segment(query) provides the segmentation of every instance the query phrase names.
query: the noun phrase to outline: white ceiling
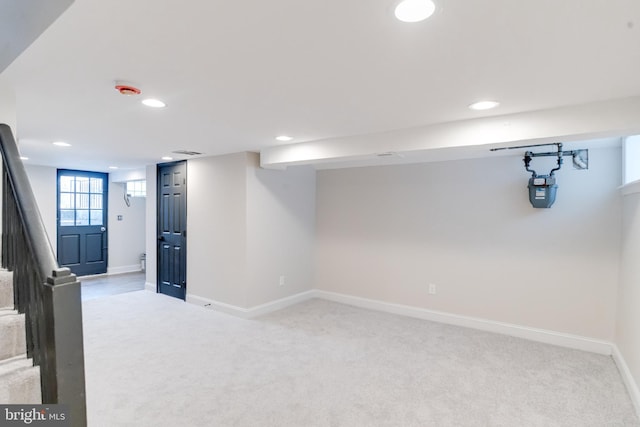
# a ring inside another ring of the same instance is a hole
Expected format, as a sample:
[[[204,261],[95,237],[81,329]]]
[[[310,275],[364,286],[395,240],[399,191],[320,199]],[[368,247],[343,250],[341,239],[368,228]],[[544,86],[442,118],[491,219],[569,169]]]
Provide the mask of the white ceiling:
[[[52,23],[69,7],[73,0],[3,0],[0,4],[0,73],[17,57]]]
[[[640,0],[484,0],[436,0],[439,9],[429,20],[409,25],[393,18],[394,0],[272,0],[218,1],[120,0],[100,1],[78,0],[1,75],[15,89],[19,140],[22,153],[34,164],[101,170],[113,164],[124,169],[155,163],[173,150],[188,149],[212,155],[248,150],[257,151],[280,144],[273,138],[286,133],[299,142],[339,138],[490,116],[546,109],[640,95]],[[164,110],[152,110],[139,104],[140,99],[117,94],[113,81],[124,80],[139,86],[145,95],[157,97],[169,104]],[[498,99],[502,104],[495,110],[475,113],[466,106],[481,99]],[[50,145],[56,139],[74,144],[64,150]]]

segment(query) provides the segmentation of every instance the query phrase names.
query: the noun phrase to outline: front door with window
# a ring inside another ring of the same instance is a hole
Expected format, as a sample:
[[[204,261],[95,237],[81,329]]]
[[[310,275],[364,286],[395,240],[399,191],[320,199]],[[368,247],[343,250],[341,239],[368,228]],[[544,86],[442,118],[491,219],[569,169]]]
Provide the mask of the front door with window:
[[[106,273],[107,269],[107,213],[108,175],[103,173],[69,170],[58,170],[57,225],[57,250],[58,262],[61,267],[67,267],[78,276]]]

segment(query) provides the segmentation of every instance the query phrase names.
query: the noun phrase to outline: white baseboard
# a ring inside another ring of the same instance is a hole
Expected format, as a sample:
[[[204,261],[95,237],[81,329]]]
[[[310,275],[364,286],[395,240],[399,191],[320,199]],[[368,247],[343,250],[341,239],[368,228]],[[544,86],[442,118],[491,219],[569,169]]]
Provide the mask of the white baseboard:
[[[112,267],[108,267],[107,271],[107,275],[123,274],[126,273],[138,272],[142,271],[141,269],[141,265],[139,264],[135,264],[133,265],[122,266]]]
[[[223,312],[243,318],[251,318],[269,313],[310,299],[315,297],[315,290],[300,293],[270,302],[249,308],[244,308],[220,302],[191,294],[186,294],[186,302]]]
[[[145,290],[150,291],[155,293],[157,292],[157,288],[156,284],[148,282],[145,282]]]
[[[612,355],[612,343],[580,336],[500,322],[430,310],[422,308],[390,303],[331,292],[315,290],[315,297],[359,307],[438,322],[448,324],[497,333],[549,344],[596,353],[606,355]]]
[[[233,315],[238,317],[247,318],[248,309],[243,308],[202,297],[187,293],[185,301],[188,303],[200,306]]]
[[[318,298],[364,308],[416,318],[496,333],[569,348],[591,352],[604,355],[612,355],[614,346],[610,342],[569,334],[483,319],[414,307],[319,290],[311,290],[250,308],[244,308],[190,294],[186,294],[186,302],[220,311],[243,318],[250,318],[265,314],[314,298]],[[152,290],[147,282],[147,289],[155,291],[155,285]]]
[[[623,356],[618,347],[614,343],[613,348],[613,352],[612,356],[614,361],[617,366],[635,409],[639,418],[640,416],[640,390]]]

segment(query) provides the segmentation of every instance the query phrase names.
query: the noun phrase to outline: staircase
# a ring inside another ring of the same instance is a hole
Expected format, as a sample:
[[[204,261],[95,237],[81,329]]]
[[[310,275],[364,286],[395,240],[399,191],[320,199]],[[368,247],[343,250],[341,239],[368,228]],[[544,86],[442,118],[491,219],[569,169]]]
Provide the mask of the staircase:
[[[33,365],[32,360],[26,357],[25,314],[20,314],[14,309],[13,286],[13,274],[5,270],[0,270],[0,404],[36,404],[41,403],[41,396],[40,373],[39,367]]]
[[[80,283],[70,269],[60,267],[48,238],[33,191],[10,128],[5,124],[0,124],[0,151],[2,166],[0,174],[2,187],[1,218],[1,245],[0,264],[5,270],[0,270],[0,403],[36,404],[41,402],[48,405],[63,404],[68,408],[68,424],[73,427],[87,427],[84,369],[84,359]]]

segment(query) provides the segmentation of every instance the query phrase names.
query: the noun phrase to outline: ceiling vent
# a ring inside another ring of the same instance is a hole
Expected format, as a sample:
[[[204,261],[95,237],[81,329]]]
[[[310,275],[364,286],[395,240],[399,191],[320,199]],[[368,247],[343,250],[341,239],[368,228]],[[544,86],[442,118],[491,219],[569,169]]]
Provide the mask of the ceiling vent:
[[[390,151],[388,152],[382,152],[376,153],[374,154],[378,157],[390,157],[401,158],[405,157],[401,154],[397,152]]]
[[[204,153],[188,150],[176,150],[171,153],[184,155],[191,156],[200,155]]]

